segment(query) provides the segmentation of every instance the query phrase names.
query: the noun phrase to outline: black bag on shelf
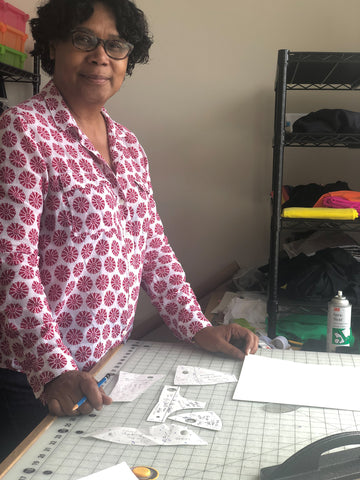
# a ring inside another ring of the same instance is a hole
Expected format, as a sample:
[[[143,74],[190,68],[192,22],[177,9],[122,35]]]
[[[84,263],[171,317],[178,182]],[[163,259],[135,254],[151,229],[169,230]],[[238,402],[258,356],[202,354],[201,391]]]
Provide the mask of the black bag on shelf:
[[[293,123],[293,133],[360,133],[360,113],[342,109],[321,109],[299,118]]]
[[[318,251],[314,256],[308,256],[301,254],[292,259],[284,260],[279,264],[279,286],[285,286],[285,291],[287,296],[293,299],[312,300],[330,300],[339,290],[343,291],[345,295],[353,305],[360,305],[360,263],[355,260],[350,253],[340,248],[328,248]]]

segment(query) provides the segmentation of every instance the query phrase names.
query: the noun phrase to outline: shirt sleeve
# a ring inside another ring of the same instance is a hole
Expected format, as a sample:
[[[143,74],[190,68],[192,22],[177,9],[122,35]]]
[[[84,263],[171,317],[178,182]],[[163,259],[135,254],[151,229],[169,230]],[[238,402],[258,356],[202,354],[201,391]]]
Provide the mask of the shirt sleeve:
[[[182,340],[191,341],[195,334],[204,328],[212,325],[204,315],[193,291],[190,285],[186,280],[185,272],[172,249],[164,232],[164,228],[156,207],[152,192],[151,186],[149,203],[150,217],[142,279],[142,286],[150,298],[151,302],[155,306],[165,323],[177,338]],[[146,183],[150,185],[150,180]]]
[[[25,373],[36,397],[41,395],[44,385],[65,371],[77,369],[76,364],[62,341],[58,327],[49,307],[40,276],[39,263],[39,232],[42,210],[48,187],[48,178],[45,157],[48,147],[35,128],[30,128],[25,118],[14,108],[2,115],[0,122],[0,229],[1,233],[0,242],[0,365],[4,368],[13,369]]]

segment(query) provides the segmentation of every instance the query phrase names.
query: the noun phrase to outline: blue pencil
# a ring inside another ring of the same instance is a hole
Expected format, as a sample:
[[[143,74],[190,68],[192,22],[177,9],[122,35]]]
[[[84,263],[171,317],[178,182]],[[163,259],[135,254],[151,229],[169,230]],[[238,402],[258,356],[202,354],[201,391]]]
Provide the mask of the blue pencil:
[[[75,404],[72,410],[74,411],[78,409],[81,405],[87,401],[87,398],[88,397],[84,396]],[[97,382],[98,387],[99,387],[104,384],[109,377],[109,374],[106,375],[106,376],[102,378],[99,382]]]

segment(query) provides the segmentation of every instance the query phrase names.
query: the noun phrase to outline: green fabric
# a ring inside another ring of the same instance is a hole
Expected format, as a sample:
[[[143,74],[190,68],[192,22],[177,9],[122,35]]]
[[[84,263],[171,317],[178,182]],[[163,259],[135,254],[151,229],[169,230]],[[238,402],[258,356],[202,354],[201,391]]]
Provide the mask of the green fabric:
[[[231,323],[236,323],[244,327],[249,329],[250,330],[254,333],[256,333],[256,329],[245,319],[244,318],[240,318],[238,319],[233,319],[232,318]]]
[[[304,343],[306,340],[319,340],[327,335],[327,316],[317,315],[306,315],[294,314],[292,315],[282,316],[278,319],[276,327],[276,335],[280,335],[285,336],[288,340],[292,340]],[[353,345],[354,341],[353,335],[351,334],[350,344]]]

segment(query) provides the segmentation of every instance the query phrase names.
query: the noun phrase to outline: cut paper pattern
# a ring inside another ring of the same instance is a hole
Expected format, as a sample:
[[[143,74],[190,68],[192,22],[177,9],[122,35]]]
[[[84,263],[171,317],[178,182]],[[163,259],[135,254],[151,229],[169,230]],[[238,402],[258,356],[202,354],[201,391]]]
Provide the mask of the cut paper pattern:
[[[184,445],[207,445],[207,443],[203,440],[193,431],[185,427],[172,424],[170,425],[163,424],[150,427],[147,431],[142,431],[135,428],[119,427],[91,433],[82,436],[85,437],[91,437],[110,442],[128,445],[147,446],[161,445],[165,446]]]
[[[111,397],[114,402],[129,402],[134,400],[137,398],[157,381],[160,379],[164,378],[164,375],[158,374],[138,374],[121,371],[119,375],[118,379],[113,389],[110,394]]]
[[[175,415],[168,418],[182,423],[189,424],[202,428],[219,431],[222,427],[222,422],[219,416],[215,412],[211,411],[206,411],[202,412],[194,412]]]
[[[235,375],[226,373],[203,368],[190,366],[179,365],[176,370],[174,382],[175,385],[210,385],[222,383],[226,383],[237,382]]]
[[[148,417],[146,421],[160,422],[164,422],[168,416],[176,411],[185,409],[189,409],[204,408],[207,402],[202,402],[191,400],[185,398],[180,395],[180,387],[166,385],[163,389],[158,402]]]

